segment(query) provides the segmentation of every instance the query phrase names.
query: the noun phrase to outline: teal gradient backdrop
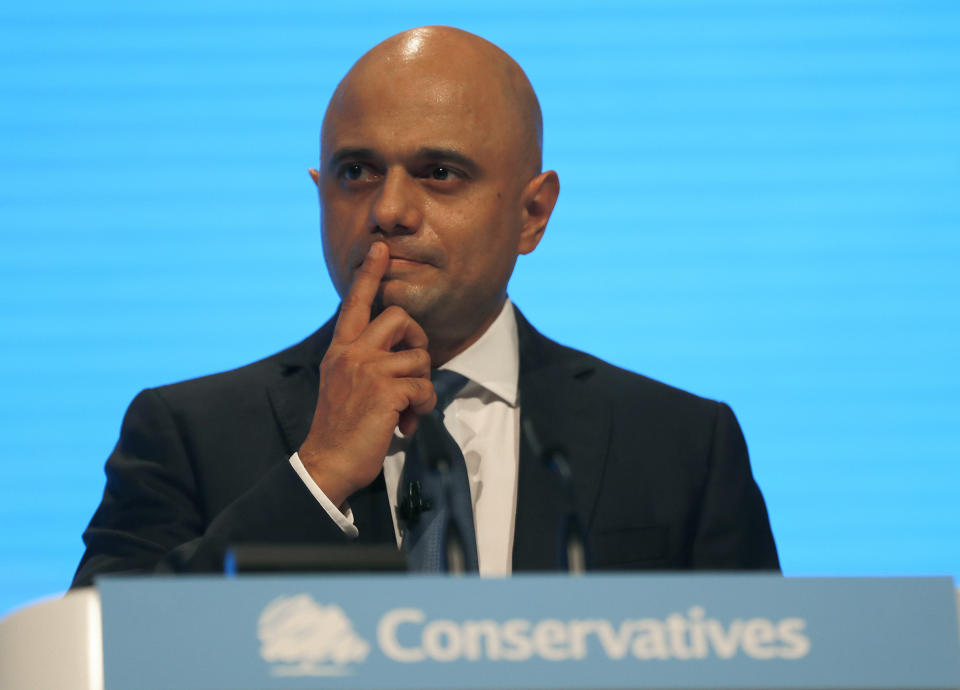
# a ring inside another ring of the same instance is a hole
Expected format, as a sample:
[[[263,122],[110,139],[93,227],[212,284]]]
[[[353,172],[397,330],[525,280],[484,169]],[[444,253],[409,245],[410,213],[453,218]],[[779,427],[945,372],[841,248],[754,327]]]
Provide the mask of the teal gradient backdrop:
[[[317,162],[319,121],[336,81],[365,49],[394,32],[427,22],[458,25],[497,42],[524,66],[540,96],[545,116],[545,164],[561,174],[562,196],[542,246],[519,262],[510,295],[542,332],[626,367],[732,405],[742,421],[787,574],[960,574],[960,6],[952,2],[796,2],[677,0],[575,3],[364,3],[348,7],[319,2],[95,2],[4,5],[0,9],[0,482],[0,612],[67,586],[82,549],[80,535],[102,492],[102,465],[115,440],[124,408],[139,389],[240,365],[298,341],[331,315],[337,302],[323,265],[315,191],[305,171]]]

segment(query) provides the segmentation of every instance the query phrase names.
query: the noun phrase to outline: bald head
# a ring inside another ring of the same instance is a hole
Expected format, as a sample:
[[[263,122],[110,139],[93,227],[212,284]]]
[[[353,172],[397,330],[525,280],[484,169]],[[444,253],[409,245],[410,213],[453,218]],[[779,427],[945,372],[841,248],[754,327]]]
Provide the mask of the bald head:
[[[390,96],[406,99],[431,98],[440,106],[452,100],[463,102],[475,117],[467,119],[462,126],[479,126],[497,142],[510,150],[520,168],[530,177],[540,172],[542,161],[542,116],[538,100],[530,83],[520,66],[503,50],[483,38],[456,28],[441,26],[430,26],[411,29],[391,37],[375,46],[359,59],[338,85],[328,106],[323,125],[324,136],[339,117],[357,113],[358,108],[375,108]]]

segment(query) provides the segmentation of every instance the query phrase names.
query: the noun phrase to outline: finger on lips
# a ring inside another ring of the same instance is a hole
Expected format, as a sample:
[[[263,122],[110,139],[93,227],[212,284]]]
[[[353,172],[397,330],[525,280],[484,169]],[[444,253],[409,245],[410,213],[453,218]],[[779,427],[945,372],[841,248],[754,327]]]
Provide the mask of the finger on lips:
[[[379,284],[387,270],[389,255],[386,245],[382,242],[374,242],[363,262],[355,272],[353,283],[343,302],[342,308],[334,332],[334,339],[344,341],[353,341],[360,335],[370,322],[370,310],[379,288]]]
[[[389,250],[385,243],[377,241],[372,244],[363,262],[356,270],[351,287],[344,299],[333,336],[342,357],[352,352],[349,358],[355,362],[374,366],[366,370],[377,379],[381,394],[380,402],[391,406],[400,412],[401,431],[408,433],[417,427],[417,415],[429,413],[435,407],[436,397],[430,378],[430,357],[427,351],[428,338],[422,327],[401,307],[395,305],[388,307],[371,321],[371,309],[389,262]],[[384,376],[393,380],[388,385]]]

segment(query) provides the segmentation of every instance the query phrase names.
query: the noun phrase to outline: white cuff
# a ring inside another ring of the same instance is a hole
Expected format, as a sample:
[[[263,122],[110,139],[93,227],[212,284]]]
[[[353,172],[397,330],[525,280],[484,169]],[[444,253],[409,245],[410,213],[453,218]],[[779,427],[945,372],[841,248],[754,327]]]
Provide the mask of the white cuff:
[[[311,493],[346,536],[356,538],[359,533],[354,521],[352,510],[346,500],[341,509],[334,505],[316,483],[304,466],[296,451],[289,459],[290,464]]]

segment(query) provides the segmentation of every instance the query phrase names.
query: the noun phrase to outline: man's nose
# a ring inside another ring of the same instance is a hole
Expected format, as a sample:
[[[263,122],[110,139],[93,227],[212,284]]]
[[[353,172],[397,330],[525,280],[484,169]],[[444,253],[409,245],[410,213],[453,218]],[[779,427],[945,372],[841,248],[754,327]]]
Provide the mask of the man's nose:
[[[372,219],[375,228],[387,235],[413,233],[418,229],[422,220],[422,216],[419,205],[419,187],[407,171],[391,169],[387,171],[382,185],[371,209]]]

